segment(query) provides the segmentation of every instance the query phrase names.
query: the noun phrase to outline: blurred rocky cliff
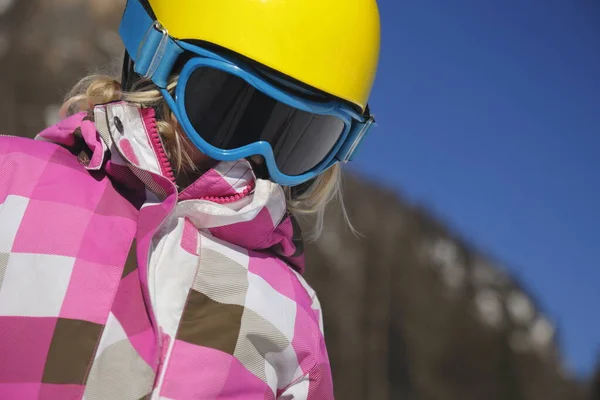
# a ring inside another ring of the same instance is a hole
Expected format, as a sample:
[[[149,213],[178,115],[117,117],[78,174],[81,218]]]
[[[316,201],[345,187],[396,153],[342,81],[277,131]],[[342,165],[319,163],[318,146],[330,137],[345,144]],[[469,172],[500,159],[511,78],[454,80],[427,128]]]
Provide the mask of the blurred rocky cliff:
[[[436,400],[577,400],[586,398],[585,387],[573,379],[563,369],[556,328],[521,284],[498,265],[456,237],[425,211],[403,201],[396,195],[355,177],[348,177],[345,183],[346,201],[350,216],[364,238],[357,238],[345,227],[339,211],[333,206],[327,220],[326,232],[317,244],[308,247],[308,278],[318,292],[323,305],[329,350],[334,372],[337,398],[345,400],[383,399]],[[107,71],[107,65],[119,65],[122,49],[116,31],[124,0],[0,0],[0,133],[32,136],[45,126],[55,121],[57,108],[65,92],[79,78],[90,72]]]
[[[396,195],[355,177],[347,177],[345,184],[346,204],[354,224],[364,238],[359,240],[346,228],[338,210],[330,211],[324,236],[309,252],[309,279],[319,294],[324,310],[330,355],[333,363],[337,393],[340,399],[539,400],[573,400],[586,398],[584,388],[572,378],[564,368],[557,342],[557,329],[522,284],[503,268],[462,241],[424,210],[406,203]]]

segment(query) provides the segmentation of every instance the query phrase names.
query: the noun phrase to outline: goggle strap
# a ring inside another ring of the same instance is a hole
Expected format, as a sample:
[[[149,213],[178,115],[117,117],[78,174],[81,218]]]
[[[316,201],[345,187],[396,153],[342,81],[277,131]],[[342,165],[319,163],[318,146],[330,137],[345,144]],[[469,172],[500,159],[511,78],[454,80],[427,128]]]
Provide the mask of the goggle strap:
[[[156,21],[152,19],[143,6],[138,0],[128,0],[119,31],[129,55],[134,62],[134,71],[144,77],[151,80],[160,88],[166,88],[174,65],[178,58],[184,51],[169,35],[167,31]]]
[[[344,163],[347,163],[351,161],[357,153],[360,146],[370,131],[374,127],[375,123],[374,118],[368,118],[364,123],[357,123],[349,134],[346,140],[336,155],[336,159]]]

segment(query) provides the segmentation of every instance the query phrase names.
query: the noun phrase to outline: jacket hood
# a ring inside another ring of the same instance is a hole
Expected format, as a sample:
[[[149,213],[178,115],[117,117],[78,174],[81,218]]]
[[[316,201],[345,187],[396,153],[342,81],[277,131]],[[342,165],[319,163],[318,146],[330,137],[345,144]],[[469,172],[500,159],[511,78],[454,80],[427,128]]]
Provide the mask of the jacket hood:
[[[166,202],[170,200],[180,203],[173,212],[190,220],[196,228],[210,234],[218,239],[251,251],[267,252],[276,255],[302,274],[304,267],[302,235],[299,227],[293,216],[288,212],[284,191],[279,185],[267,180],[257,179],[248,161],[220,162],[179,193],[175,185],[173,173],[157,130],[154,109],[143,109],[131,104],[120,102],[98,107],[91,113],[78,113],[41,132],[37,138],[59,144],[71,151],[90,172],[107,174],[116,185],[122,187],[121,193],[133,203],[140,206],[147,200]],[[152,172],[154,182],[142,182],[137,177],[136,169]]]

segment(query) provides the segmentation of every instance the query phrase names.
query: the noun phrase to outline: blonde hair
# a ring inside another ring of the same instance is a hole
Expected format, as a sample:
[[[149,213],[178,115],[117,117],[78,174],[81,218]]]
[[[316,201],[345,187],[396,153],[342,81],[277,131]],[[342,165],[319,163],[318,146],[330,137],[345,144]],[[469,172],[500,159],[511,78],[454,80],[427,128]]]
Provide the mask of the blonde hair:
[[[90,111],[97,105],[120,100],[136,104],[142,107],[151,107],[158,110],[157,127],[163,141],[164,147],[175,170],[176,174],[194,172],[198,170],[192,159],[192,148],[188,141],[183,139],[179,126],[160,90],[151,81],[142,80],[135,84],[130,92],[122,91],[120,83],[114,78],[104,75],[91,75],[79,81],[67,95],[60,111],[60,117],[65,117],[81,111]],[[355,232],[348,218],[343,202],[341,183],[342,181],[341,169],[339,165],[335,165],[317,177],[313,183],[300,194],[294,195],[292,189],[288,187],[284,188],[286,194],[288,210],[298,217],[309,217],[313,222],[311,231],[307,237],[314,240],[319,237],[323,230],[324,215],[326,207],[332,200],[338,199],[345,219],[353,232]],[[172,93],[176,87],[178,77],[172,77],[166,89]]]

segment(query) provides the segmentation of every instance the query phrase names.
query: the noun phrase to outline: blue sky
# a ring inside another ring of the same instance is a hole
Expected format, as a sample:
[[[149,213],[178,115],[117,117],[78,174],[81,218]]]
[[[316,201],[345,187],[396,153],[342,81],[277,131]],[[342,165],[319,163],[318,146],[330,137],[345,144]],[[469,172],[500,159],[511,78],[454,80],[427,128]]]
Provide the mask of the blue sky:
[[[493,1],[469,0],[378,0],[382,17],[382,59],[371,104],[380,125],[365,143],[352,168],[402,192],[411,200],[425,204],[466,238],[501,261],[520,277],[559,326],[561,338],[569,366],[582,376],[591,373],[600,350],[600,210],[600,4],[595,0],[515,0]]]

